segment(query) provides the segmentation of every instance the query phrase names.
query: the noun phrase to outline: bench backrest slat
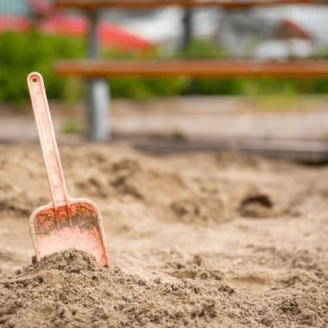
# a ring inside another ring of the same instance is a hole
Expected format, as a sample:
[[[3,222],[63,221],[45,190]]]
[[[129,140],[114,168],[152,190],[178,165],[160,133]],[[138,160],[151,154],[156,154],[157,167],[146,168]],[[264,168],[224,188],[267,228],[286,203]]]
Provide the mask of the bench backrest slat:
[[[91,1],[81,0],[58,0],[54,2],[54,8],[73,8],[87,10],[92,10],[104,8],[128,8],[141,9],[171,6],[173,5],[187,8],[196,7],[220,7],[228,10],[241,9],[245,9],[260,6],[264,6],[295,5],[327,5],[328,3],[323,0],[274,0],[234,1],[210,0],[151,0],[95,0]]]

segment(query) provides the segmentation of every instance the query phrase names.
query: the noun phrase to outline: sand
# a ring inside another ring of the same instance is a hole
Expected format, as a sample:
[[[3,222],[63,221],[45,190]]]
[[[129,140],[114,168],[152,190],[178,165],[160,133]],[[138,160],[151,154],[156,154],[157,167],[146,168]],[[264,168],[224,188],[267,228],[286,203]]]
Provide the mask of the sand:
[[[328,327],[328,203],[328,171],[326,167],[309,167],[228,153],[223,155],[213,154],[186,154],[157,157],[139,153],[125,146],[79,145],[60,147],[69,193],[75,197],[87,197],[97,202],[102,212],[108,250],[111,264],[109,268],[100,267],[90,255],[73,250],[51,255],[38,263],[32,260],[33,251],[28,229],[28,218],[33,209],[48,202],[49,198],[41,153],[38,145],[0,145],[0,327],[286,327]]]

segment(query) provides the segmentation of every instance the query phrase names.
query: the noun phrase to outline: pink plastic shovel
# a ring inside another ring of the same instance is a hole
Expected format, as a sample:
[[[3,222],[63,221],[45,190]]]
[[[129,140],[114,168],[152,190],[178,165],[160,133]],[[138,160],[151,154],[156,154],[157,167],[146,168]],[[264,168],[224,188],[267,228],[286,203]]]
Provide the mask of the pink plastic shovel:
[[[30,220],[30,229],[37,260],[38,262],[42,257],[56,252],[72,248],[85,251],[91,254],[104,266],[108,266],[109,263],[105,244],[102,220],[98,206],[93,202],[85,198],[74,199],[68,196],[51,118],[42,77],[39,73],[34,72],[28,75],[27,81],[38,131],[47,173],[49,187],[51,195],[51,202],[44,206],[37,208],[32,214]]]

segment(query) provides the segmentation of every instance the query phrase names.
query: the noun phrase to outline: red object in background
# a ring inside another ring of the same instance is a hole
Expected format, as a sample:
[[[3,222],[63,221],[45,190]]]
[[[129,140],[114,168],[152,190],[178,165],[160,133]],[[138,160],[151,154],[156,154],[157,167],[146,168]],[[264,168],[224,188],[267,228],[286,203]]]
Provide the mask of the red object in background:
[[[280,25],[275,33],[275,37],[279,39],[293,39],[291,38],[298,39],[302,39],[311,42],[313,41],[313,36],[312,38],[311,34],[298,24],[290,19],[283,19]]]
[[[25,1],[29,4],[31,8],[40,18],[38,21],[38,28],[42,33],[57,34],[61,34],[76,37],[82,37],[86,35],[88,26],[88,20],[84,17],[73,17],[64,15],[59,12],[53,13],[51,7],[47,1],[33,0]],[[117,25],[107,21],[101,21],[99,25],[98,34],[101,47],[112,47],[124,50],[146,50],[151,47],[151,43],[146,40],[127,31],[121,28]],[[32,25],[32,19],[28,17],[10,16],[0,16],[0,33],[6,30],[12,30],[23,33],[30,29]]]
[[[146,50],[150,48],[151,44],[147,41],[122,29],[113,23],[101,21],[99,25],[98,33],[101,46],[113,46],[122,49],[131,49]],[[70,36],[84,36],[87,31],[87,19],[78,17],[67,17],[59,15],[42,21],[39,26],[41,32],[55,34],[62,34]]]
[[[43,15],[47,15],[49,12],[51,8],[51,4],[49,1],[41,0],[25,0],[32,9],[38,14]]]
[[[0,15],[0,33],[7,30],[13,30],[19,32],[23,32],[27,31],[30,26],[30,25],[29,21],[25,18],[21,17],[15,17],[7,16],[1,17]]]

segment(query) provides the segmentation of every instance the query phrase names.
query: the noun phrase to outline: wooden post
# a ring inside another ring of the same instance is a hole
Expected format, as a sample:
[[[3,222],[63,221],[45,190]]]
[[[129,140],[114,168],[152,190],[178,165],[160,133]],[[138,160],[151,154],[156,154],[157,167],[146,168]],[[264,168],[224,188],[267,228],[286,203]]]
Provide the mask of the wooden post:
[[[88,131],[89,137],[95,141],[104,141],[108,139],[109,135],[108,119],[109,101],[109,89],[106,79],[87,79],[87,109]],[[99,59],[98,29],[99,15],[97,11],[92,11],[87,13],[89,20],[89,27],[87,37],[87,54],[89,59],[94,60]]]
[[[182,42],[181,43],[183,52],[185,57],[188,57],[189,51],[193,36],[193,28],[192,19],[193,9],[191,8],[185,8],[184,10],[182,22],[183,28]]]

